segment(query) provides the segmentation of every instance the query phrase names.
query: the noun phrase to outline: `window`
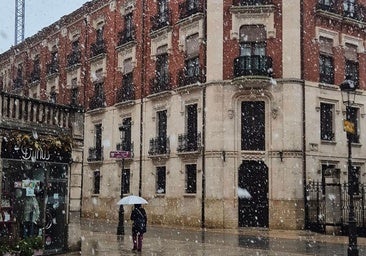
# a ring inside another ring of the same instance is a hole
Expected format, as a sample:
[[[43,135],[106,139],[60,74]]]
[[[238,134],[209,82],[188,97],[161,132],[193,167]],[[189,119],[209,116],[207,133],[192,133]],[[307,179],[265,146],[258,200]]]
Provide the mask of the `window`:
[[[195,78],[193,77],[199,78],[200,73],[199,58],[199,39],[198,34],[195,34],[188,37],[187,36],[186,43],[186,63],[185,67],[186,71],[186,74],[188,78]]]
[[[133,36],[133,24],[132,20],[133,20],[132,18],[133,16],[131,11],[130,13],[126,14],[124,18],[125,34],[126,38],[132,38]]]
[[[190,165],[186,165],[185,176],[185,182],[186,180],[185,189],[185,193],[189,194],[193,194],[197,192],[196,183],[197,185],[197,174],[196,165],[194,164],[188,164]]]
[[[355,17],[356,1],[357,0],[344,0],[343,5],[344,12],[345,16],[353,18]]]
[[[345,46],[345,76],[349,79],[354,81],[357,89],[359,82],[359,67],[358,58],[357,45],[346,43]]]
[[[334,11],[335,5],[334,1],[336,0],[318,0],[318,8],[323,9],[321,10],[332,11],[330,12]]]
[[[192,151],[197,150],[198,143],[197,142],[198,137],[197,135],[198,133],[197,128],[198,130],[197,117],[197,104],[194,104],[186,106],[186,122],[187,142],[187,149],[188,151]]]
[[[57,96],[56,87],[54,86],[51,87],[50,96],[50,102],[53,103],[57,103]]]
[[[266,47],[266,31],[264,26],[260,25],[245,25],[240,28],[240,56],[264,56],[266,51],[265,49]]]
[[[162,154],[168,153],[167,152],[167,111],[165,110],[161,111],[158,111],[157,114],[158,120],[157,127],[157,131],[158,139],[157,137],[158,143],[158,152]]]
[[[129,194],[130,192],[130,169],[124,169],[122,173],[123,173],[122,181],[123,183],[123,194]]]
[[[132,151],[131,133],[131,129],[132,125],[131,117],[127,117],[129,118],[124,118],[122,122],[121,132],[121,136],[122,146],[119,150],[128,151]]]
[[[241,111],[241,149],[244,150],[262,151],[265,150],[265,103],[262,101],[246,101],[242,102]]]
[[[159,19],[160,23],[163,23],[168,21],[168,4],[167,0],[159,0],[158,3],[158,7]]]
[[[93,180],[93,194],[100,194],[100,171],[98,170],[96,171],[94,171]]]
[[[348,138],[350,139],[351,143],[359,143],[359,128],[358,124],[359,116],[359,110],[358,108],[350,107],[348,120],[350,121],[354,124],[355,134],[347,133]]]
[[[329,38],[324,37],[320,37],[319,40],[320,53],[319,58],[319,82],[324,83],[330,84],[334,84],[334,69],[333,48],[333,40]]]
[[[156,168],[156,194],[165,194],[166,192],[166,168],[165,166],[161,166]]]
[[[162,82],[167,80],[168,74],[168,59],[167,46],[162,46],[157,49],[157,55],[156,68],[156,72],[157,80]]]
[[[319,65],[320,71],[319,78],[319,82],[330,84],[334,84],[334,69],[333,58],[332,56],[320,55],[319,60]]]
[[[98,44],[103,43],[103,30],[104,32],[103,22],[102,22],[98,24],[98,27],[96,31],[96,43]]]
[[[330,141],[334,141],[333,121],[334,113],[334,104],[322,103],[320,105],[320,112],[321,140]]]
[[[77,78],[73,78],[71,81],[71,104],[72,106],[76,106],[77,104],[78,95]]]

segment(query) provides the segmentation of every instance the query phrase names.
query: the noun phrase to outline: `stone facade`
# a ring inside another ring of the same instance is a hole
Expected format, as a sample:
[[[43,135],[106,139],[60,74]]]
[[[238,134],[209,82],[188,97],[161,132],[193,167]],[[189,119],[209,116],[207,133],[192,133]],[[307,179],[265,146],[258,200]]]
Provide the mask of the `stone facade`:
[[[266,0],[254,5],[249,1],[166,1],[166,9],[163,1],[112,0],[90,2],[16,47],[0,55],[0,74],[3,90],[14,90],[12,79],[20,63],[26,63],[28,75],[32,69],[32,55],[40,54],[42,76],[38,87],[26,86],[20,93],[50,99],[52,84],[56,85],[57,101],[85,106],[84,152],[77,152],[77,164],[82,170],[77,179],[82,179],[82,215],[95,218],[118,219],[118,209],[116,202],[120,199],[122,161],[110,157],[110,152],[117,149],[125,120],[129,119],[130,141],[134,143],[132,157],[124,160],[126,194],[139,194],[150,201],[146,208],[151,223],[222,228],[235,228],[239,226],[263,226],[271,228],[298,229],[304,228],[306,215],[306,182],[323,179],[327,174],[327,165],[340,183],[347,181],[346,137],[342,126],[345,110],[338,86],[345,78],[347,71],[345,56],[358,64],[358,87],[356,101],[359,141],[353,144],[354,163],[359,167],[359,181],[364,182],[365,168],[364,131],[365,77],[364,31],[360,28],[366,23],[354,13],[332,7],[315,0]],[[332,57],[334,77],[332,83],[326,83],[321,75],[319,57],[324,52],[323,39],[333,42],[325,56]],[[248,139],[243,126],[246,121],[244,110],[251,104],[261,108],[251,112],[254,120],[262,110],[260,131],[248,125],[259,138]],[[238,196],[238,188],[249,180],[258,185],[261,192],[253,191],[258,204],[253,205]],[[52,76],[44,76],[46,64],[50,64],[52,49],[57,49],[59,68]],[[321,130],[322,116],[324,103],[332,106],[331,130]],[[193,128],[196,135],[196,150],[187,150],[182,143],[186,141]],[[67,60],[74,46],[76,62],[71,64]],[[261,222],[256,222],[254,216],[261,210]],[[155,153],[154,142],[165,151]],[[323,132],[330,132],[331,137],[322,137]],[[127,220],[131,208],[125,207]],[[256,175],[250,168],[260,168]],[[365,5],[364,1],[357,1],[360,6]],[[189,168],[194,168],[192,178]],[[263,204],[264,209],[255,208]],[[164,170],[162,177],[158,170]],[[164,191],[158,191],[164,184]],[[159,144],[162,137],[164,145]]]

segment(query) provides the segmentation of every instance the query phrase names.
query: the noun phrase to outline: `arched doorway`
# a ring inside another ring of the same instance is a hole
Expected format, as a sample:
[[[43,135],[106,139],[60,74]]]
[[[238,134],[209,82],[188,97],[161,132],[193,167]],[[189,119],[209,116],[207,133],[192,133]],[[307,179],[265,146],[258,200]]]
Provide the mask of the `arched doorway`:
[[[239,227],[268,227],[269,223],[268,216],[269,209],[268,205],[268,168],[263,161],[244,160],[240,166],[238,173],[238,215]]]

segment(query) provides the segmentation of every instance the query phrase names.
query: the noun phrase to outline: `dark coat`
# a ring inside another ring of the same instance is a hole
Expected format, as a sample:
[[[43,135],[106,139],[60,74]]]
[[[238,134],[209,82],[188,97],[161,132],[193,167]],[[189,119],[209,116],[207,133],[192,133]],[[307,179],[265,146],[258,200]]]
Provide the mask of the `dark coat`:
[[[131,213],[131,215],[130,219],[133,221],[132,230],[133,233],[139,233],[141,234],[146,232],[147,217],[146,213],[144,209],[140,207],[135,207]]]

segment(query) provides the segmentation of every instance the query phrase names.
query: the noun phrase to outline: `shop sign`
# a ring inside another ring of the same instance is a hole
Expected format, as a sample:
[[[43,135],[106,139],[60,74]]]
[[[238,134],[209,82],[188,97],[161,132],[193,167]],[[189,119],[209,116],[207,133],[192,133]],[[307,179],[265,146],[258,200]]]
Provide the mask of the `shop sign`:
[[[34,149],[26,147],[21,147],[21,151],[22,155],[21,154],[22,159],[27,160],[35,160],[46,161],[50,159],[50,154],[48,150],[44,150],[41,148],[38,149]]]

